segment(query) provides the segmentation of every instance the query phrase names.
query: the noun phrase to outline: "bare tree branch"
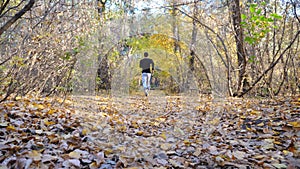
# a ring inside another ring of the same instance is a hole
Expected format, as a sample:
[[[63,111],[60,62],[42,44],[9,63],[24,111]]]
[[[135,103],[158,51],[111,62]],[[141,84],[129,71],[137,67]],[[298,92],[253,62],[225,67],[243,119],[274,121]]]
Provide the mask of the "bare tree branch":
[[[26,4],[22,10],[21,10],[16,14],[8,21],[0,28],[0,35],[1,35],[8,29],[20,18],[28,11],[31,9],[35,2],[35,0],[30,0],[27,5]]]
[[[7,2],[6,0],[2,6],[1,4],[0,11],[0,16],[2,14],[4,10],[7,6],[10,1],[11,0],[7,0]]]
[[[289,44],[276,60],[261,74],[248,89],[244,91],[240,94],[239,93],[238,97],[241,97],[253,89],[256,84],[271,70],[277,65],[284,55],[292,46],[297,39],[300,33],[300,30],[299,30]]]
[[[297,13],[297,3],[295,2],[292,1],[294,0],[291,0],[292,6],[293,4],[294,11],[294,15],[295,17],[298,21],[300,24],[300,20]]]

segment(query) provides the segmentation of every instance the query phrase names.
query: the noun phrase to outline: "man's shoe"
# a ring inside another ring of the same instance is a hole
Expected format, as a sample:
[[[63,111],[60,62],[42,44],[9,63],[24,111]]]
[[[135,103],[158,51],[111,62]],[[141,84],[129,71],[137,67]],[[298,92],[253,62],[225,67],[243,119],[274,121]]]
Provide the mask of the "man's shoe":
[[[146,88],[145,92],[145,96],[148,96],[148,90]]]

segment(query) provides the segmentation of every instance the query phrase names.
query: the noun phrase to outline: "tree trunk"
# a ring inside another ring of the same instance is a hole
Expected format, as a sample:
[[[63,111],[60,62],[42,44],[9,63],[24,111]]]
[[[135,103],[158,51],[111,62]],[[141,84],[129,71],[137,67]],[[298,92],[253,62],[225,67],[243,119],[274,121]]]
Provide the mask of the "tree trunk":
[[[236,96],[240,94],[238,93],[242,93],[243,89],[243,82],[246,71],[246,63],[247,65],[246,58],[246,54],[244,48],[244,39],[243,30],[241,26],[241,16],[240,1],[238,0],[234,0],[231,4],[232,20],[235,33],[235,37],[237,53],[238,67],[238,79],[237,90],[235,94],[234,95]]]
[[[192,36],[190,46],[190,51],[189,66],[187,81],[187,90],[190,90],[191,80],[192,82],[195,68],[195,48],[197,36],[197,25],[196,20],[193,20],[193,25]],[[195,2],[194,5],[193,14],[195,18],[198,14],[198,9],[197,2]]]
[[[175,1],[173,1],[172,18],[173,16],[172,20],[173,34],[174,38],[175,36],[174,49],[174,53],[177,54],[175,53],[180,53],[181,51],[179,43],[180,39],[179,34],[179,30],[176,17],[177,9],[175,5]]]

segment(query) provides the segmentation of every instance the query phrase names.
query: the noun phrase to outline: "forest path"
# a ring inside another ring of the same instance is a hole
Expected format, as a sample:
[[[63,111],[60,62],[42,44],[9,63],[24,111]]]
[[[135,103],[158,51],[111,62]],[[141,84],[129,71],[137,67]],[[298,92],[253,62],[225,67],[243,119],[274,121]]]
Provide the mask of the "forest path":
[[[141,94],[113,98],[102,96],[74,96],[69,99],[65,100],[64,104],[54,104],[52,98],[40,98],[26,97],[15,100],[8,100],[0,105],[0,156],[0,168],[27,168],[17,166],[30,166],[29,168],[129,168],[139,169],[150,168],[251,168],[300,168],[300,96],[271,99],[253,99],[219,98],[187,96],[166,96],[161,93],[152,92],[150,96],[146,97]],[[62,98],[53,98],[57,101],[61,102]]]
[[[275,100],[244,99],[230,98],[213,99],[208,97],[166,96],[159,92],[153,91],[147,98],[141,93],[125,97],[116,98],[100,97],[74,97],[75,103],[81,103],[74,106],[77,116],[84,119],[82,124],[92,136],[101,140],[102,149],[110,159],[116,154],[127,168],[146,165],[150,167],[159,166],[181,168],[197,168],[210,167],[217,168],[228,167],[245,168],[250,167],[254,168],[261,167],[274,168],[292,166],[300,166],[299,154],[300,155],[299,127],[300,98],[282,98]]]

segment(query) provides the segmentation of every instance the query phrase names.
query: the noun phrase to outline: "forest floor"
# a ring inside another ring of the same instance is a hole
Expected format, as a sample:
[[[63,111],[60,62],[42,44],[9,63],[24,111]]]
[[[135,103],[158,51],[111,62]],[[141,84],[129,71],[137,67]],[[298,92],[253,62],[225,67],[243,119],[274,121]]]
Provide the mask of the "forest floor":
[[[154,91],[148,98],[140,94],[119,98],[113,98],[101,96],[74,96],[64,101],[63,105],[56,105],[52,103],[62,102],[61,98],[44,98],[24,97],[6,101],[0,104],[0,169],[13,168],[99,168],[103,169],[118,168],[129,168],[133,169],[144,168],[246,168],[300,168],[300,97],[290,97],[270,99],[216,98],[208,96],[165,96]]]

